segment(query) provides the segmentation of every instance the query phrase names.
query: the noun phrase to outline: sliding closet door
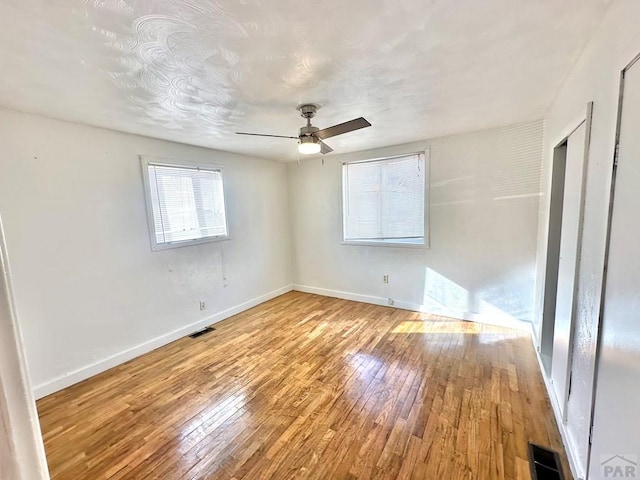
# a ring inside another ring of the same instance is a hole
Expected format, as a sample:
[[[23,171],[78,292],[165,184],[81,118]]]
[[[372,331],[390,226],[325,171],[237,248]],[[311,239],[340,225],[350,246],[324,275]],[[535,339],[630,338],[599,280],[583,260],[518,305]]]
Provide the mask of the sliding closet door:
[[[600,353],[597,374],[597,395],[595,403],[594,432],[591,460],[591,478],[604,478],[605,465],[623,466],[630,475],[614,477],[612,473],[608,478],[640,478],[640,264],[640,60],[625,71],[621,111],[618,161],[615,174],[613,202],[601,329]],[[612,461],[607,460],[615,455],[619,455]]]
[[[552,382],[557,401],[564,415],[569,388],[572,335],[575,317],[575,295],[579,240],[582,223],[582,213],[585,149],[587,126],[585,121],[567,138],[566,151],[566,161],[559,262],[557,288],[552,363]]]

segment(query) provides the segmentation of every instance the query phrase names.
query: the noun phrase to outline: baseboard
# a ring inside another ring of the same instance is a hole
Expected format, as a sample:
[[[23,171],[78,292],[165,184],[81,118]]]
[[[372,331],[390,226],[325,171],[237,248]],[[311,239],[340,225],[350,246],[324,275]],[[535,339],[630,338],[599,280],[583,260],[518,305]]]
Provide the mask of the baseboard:
[[[513,318],[503,319],[490,315],[469,312],[441,307],[435,308],[415,303],[397,300],[394,299],[393,305],[389,305],[389,298],[360,294],[305,285],[293,284],[293,290],[325,296],[379,305],[406,310],[449,317],[486,324],[528,331],[531,329],[531,323]]]
[[[108,357],[39,385],[33,388],[35,398],[39,399],[63,389],[151,351],[220,321],[247,310],[264,302],[293,290],[293,285],[288,285],[247,301],[180,328]]]
[[[535,335],[532,328],[531,334],[531,338],[538,363],[552,408],[554,415],[561,437],[567,457],[573,478],[576,480],[583,480],[587,472],[582,472],[575,459],[574,446],[566,430],[561,410],[552,384],[552,380],[546,375],[543,361],[535,341]]]
[[[315,294],[323,296],[355,301],[365,303],[388,306],[387,299],[380,297],[372,296],[341,291],[303,285],[297,284],[293,284],[293,290],[302,292]]]

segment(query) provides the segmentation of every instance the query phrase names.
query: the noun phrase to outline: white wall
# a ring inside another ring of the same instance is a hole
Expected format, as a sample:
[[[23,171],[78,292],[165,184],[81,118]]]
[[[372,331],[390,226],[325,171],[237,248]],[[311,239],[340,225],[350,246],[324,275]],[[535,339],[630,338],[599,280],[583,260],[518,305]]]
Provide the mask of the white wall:
[[[290,289],[291,271],[285,166],[280,163],[110,131],[0,109],[0,212],[3,216],[14,276],[14,289],[31,376],[38,396],[54,391],[267,298]],[[150,248],[139,155],[204,161],[223,166],[231,240],[154,252]],[[207,311],[199,312],[199,300],[207,301]]]
[[[542,200],[539,235],[538,282],[535,323],[539,326],[542,307],[543,279],[547,228],[552,149],[569,125],[584,114],[587,102],[594,101],[592,132],[587,175],[583,241],[577,289],[578,308],[576,321],[577,337],[573,374],[571,408],[581,413],[574,422],[589,422],[589,409],[595,360],[596,329],[600,308],[607,220],[616,122],[620,71],[640,52],[640,30],[637,25],[640,14],[640,2],[633,0],[616,0],[611,6],[602,23],[585,49],[558,94],[545,119],[545,195]],[[637,425],[629,424],[627,428],[635,428],[635,442],[624,446],[609,443],[612,438],[625,438],[620,432],[614,432],[614,425],[608,426],[607,418],[616,407],[616,397],[625,394],[625,383],[640,381],[638,366],[624,372],[625,381],[620,381],[622,370],[629,366],[625,360],[630,352],[622,352],[616,347],[624,337],[640,337],[640,323],[634,331],[620,328],[614,321],[603,326],[603,358],[618,359],[612,362],[601,362],[597,397],[591,465],[591,478],[599,478],[600,453],[634,453],[640,456],[640,437],[637,433]],[[616,380],[614,384],[607,384],[607,378]],[[584,443],[589,439],[582,437],[579,442]]]
[[[385,304],[393,297],[396,306],[457,316],[488,319],[494,321],[530,320],[532,316],[543,125],[541,120],[519,125],[442,138],[353,154],[328,156],[323,164],[318,158],[288,165],[289,189],[294,260],[294,279],[297,289]],[[389,247],[341,245],[341,162],[417,151],[430,147],[430,249],[420,249]],[[382,280],[384,274],[389,274],[390,282],[387,286]]]

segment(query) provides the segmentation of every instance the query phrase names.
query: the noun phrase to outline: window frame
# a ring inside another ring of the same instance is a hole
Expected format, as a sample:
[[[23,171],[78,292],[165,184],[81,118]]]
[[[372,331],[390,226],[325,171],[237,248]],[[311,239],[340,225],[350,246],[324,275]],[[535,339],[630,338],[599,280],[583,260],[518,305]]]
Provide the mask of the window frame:
[[[140,159],[143,181],[147,221],[147,225],[152,251],[159,251],[188,246],[228,240],[231,238],[229,228],[227,202],[227,194],[225,186],[224,169],[223,165],[211,164],[207,162],[170,159],[160,157],[146,156],[141,155]],[[155,225],[150,187],[149,172],[148,166],[170,167],[197,170],[205,170],[219,172],[221,176],[224,206],[226,235],[219,235],[187,240],[183,240],[158,243],[156,238]]]
[[[359,246],[394,247],[417,249],[430,249],[430,221],[429,206],[430,202],[429,197],[430,190],[429,186],[430,172],[430,147],[423,150],[396,154],[380,157],[357,160],[343,161],[340,164],[340,176],[341,180],[340,195],[341,235],[340,244],[344,245]],[[379,240],[349,240],[345,238],[345,213],[344,209],[346,188],[345,185],[344,166],[348,164],[368,163],[394,159],[414,155],[422,155],[424,160],[424,232],[423,243],[410,243]]]

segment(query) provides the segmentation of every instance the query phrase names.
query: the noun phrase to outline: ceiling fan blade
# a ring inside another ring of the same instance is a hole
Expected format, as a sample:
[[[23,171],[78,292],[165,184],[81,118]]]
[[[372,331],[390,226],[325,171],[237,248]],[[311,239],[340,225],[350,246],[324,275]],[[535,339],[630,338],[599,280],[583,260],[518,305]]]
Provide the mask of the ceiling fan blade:
[[[321,145],[321,154],[325,154],[329,153],[333,151],[334,150],[325,143],[320,140],[318,140],[320,145]]]
[[[268,137],[283,138],[294,139],[298,140],[299,138],[300,137],[286,136],[279,135],[263,134],[254,133],[240,132],[236,132],[236,134],[243,135],[257,136]]]
[[[324,139],[346,133],[363,128],[369,127],[371,125],[367,120],[362,117],[356,119],[336,125],[318,131],[313,135],[320,139]]]

